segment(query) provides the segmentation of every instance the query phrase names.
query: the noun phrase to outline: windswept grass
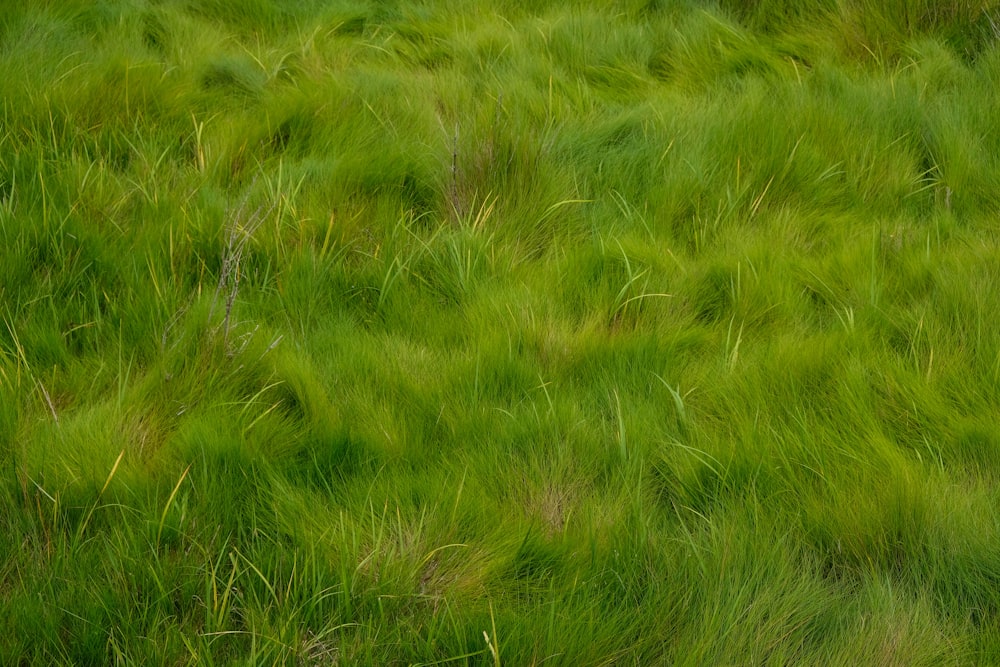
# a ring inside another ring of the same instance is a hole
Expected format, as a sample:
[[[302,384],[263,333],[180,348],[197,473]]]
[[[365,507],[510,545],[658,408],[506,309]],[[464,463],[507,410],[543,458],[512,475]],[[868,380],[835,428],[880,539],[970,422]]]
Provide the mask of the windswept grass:
[[[999,128],[1000,8],[991,2],[667,2],[623,0],[600,7],[558,2],[215,2],[104,0],[0,8],[0,555],[0,663],[49,664],[990,664],[1000,661],[1000,345]]]

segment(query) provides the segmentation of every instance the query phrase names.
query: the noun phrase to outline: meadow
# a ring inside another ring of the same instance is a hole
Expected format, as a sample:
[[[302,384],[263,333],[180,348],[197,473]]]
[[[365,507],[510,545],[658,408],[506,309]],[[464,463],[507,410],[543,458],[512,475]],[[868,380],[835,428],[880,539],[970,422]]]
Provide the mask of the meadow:
[[[983,0],[715,0],[509,0],[42,0],[0,6],[0,657],[2,665],[953,665],[1000,664],[1000,4]]]

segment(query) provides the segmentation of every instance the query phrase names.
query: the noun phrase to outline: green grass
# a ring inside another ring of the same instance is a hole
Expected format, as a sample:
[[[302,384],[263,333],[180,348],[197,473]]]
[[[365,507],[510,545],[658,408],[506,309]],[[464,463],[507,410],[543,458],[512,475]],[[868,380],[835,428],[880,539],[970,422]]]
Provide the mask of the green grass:
[[[984,1],[668,2],[464,2],[98,0],[0,8],[0,661],[4,664],[480,664],[484,665],[717,664],[993,664],[1000,661],[1000,339],[999,134],[1000,6]]]

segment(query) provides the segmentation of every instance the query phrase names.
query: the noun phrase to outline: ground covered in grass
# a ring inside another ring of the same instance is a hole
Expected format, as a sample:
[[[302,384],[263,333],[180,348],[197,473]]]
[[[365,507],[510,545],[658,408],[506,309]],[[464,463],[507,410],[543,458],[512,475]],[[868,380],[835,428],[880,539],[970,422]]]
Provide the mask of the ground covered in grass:
[[[0,8],[0,663],[9,664],[550,664],[959,664],[1000,662],[1000,106],[1000,12],[992,2],[926,0],[514,2],[422,0],[199,0],[53,0]]]

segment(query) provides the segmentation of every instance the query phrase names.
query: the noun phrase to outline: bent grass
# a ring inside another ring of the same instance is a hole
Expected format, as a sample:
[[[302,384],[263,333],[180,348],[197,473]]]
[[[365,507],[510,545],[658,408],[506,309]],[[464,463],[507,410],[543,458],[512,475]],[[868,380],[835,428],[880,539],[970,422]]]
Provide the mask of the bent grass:
[[[601,8],[575,3],[161,2],[103,0],[0,9],[0,318],[0,662],[7,664],[742,664],[986,664],[1000,661],[997,461],[1000,335],[988,317],[996,310],[997,127],[996,3],[670,3],[623,0]]]

